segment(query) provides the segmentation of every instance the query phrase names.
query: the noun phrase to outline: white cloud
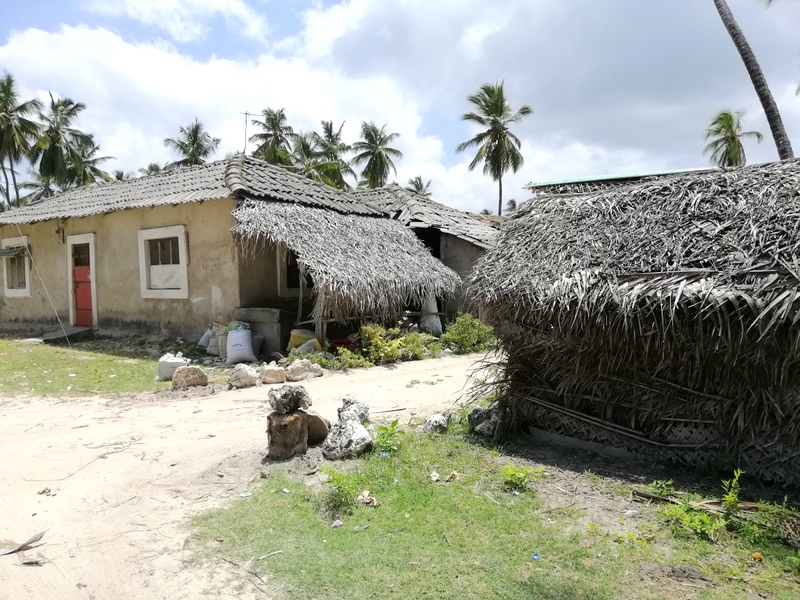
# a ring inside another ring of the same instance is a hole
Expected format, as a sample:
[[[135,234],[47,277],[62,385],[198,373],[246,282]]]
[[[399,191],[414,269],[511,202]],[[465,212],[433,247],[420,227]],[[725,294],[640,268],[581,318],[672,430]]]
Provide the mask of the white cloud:
[[[148,26],[163,29],[177,42],[189,42],[204,39],[209,31],[209,22],[218,17],[224,18],[231,29],[251,39],[265,41],[268,30],[267,20],[242,0],[83,0],[82,4],[87,10],[112,17],[126,17],[140,22]]]

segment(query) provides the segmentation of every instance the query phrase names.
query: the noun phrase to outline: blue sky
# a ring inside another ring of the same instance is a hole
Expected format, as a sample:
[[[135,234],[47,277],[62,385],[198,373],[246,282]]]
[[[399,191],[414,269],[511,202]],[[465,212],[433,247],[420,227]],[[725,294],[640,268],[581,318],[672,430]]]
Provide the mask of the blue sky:
[[[469,211],[493,207],[497,185],[479,171],[467,170],[471,156],[454,152],[455,146],[475,133],[459,116],[470,109],[465,97],[484,83],[503,80],[512,106],[531,105],[535,113],[514,129],[523,142],[524,167],[504,180],[505,198],[525,199],[525,182],[708,166],[703,131],[718,109],[745,110],[745,127],[765,133],[764,143],[746,145],[749,163],[774,160],[777,154],[752,86],[710,0],[402,0],[350,0],[346,2],[291,0],[4,0],[0,28],[0,69],[14,74],[25,98],[55,93],[87,104],[78,126],[95,134],[103,153],[116,157],[106,168],[134,171],[150,162],[165,162],[174,158],[161,142],[197,117],[222,141],[218,158],[244,147],[244,112],[283,107],[296,130],[316,129],[321,119],[345,122],[346,139],[355,141],[361,121],[372,120],[400,134],[397,180],[403,184],[416,174],[431,180],[435,199]],[[800,1],[778,0],[767,10],[759,0],[728,0],[757,55],[777,101],[796,152],[800,153],[800,99],[795,94],[800,74]]]

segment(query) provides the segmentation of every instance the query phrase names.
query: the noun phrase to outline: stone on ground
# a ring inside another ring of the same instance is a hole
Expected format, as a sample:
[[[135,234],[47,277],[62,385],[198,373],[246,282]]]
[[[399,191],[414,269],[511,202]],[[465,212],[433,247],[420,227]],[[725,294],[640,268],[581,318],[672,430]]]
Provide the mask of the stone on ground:
[[[374,441],[372,434],[365,426],[368,420],[369,408],[364,404],[346,396],[343,400],[343,406],[338,410],[339,416],[339,422],[332,427],[323,446],[323,455],[329,459],[340,459],[357,457],[371,448]]]
[[[261,372],[260,377],[262,384],[286,383],[286,373],[284,368],[273,363],[265,366]]]
[[[324,375],[324,370],[321,366],[306,359],[301,359],[293,362],[285,368],[286,375],[286,379],[291,382],[303,381],[303,380],[316,377],[320,377]]]
[[[206,374],[200,367],[194,366],[183,366],[176,369],[172,377],[172,389],[183,389],[194,386],[204,386],[208,385],[208,378]]]
[[[269,402],[273,410],[281,414],[287,414],[300,409],[304,409],[312,405],[311,398],[303,386],[297,386],[285,385],[278,388],[274,388],[269,391]]]
[[[471,430],[480,435],[485,436],[493,436],[498,424],[500,420],[500,412],[496,403],[488,407],[475,407],[468,415],[468,419]]]
[[[308,446],[314,446],[320,444],[325,441],[329,433],[331,426],[330,422],[329,422],[318,414],[312,411],[306,411],[308,415]]]
[[[236,365],[228,379],[229,388],[242,388],[255,386],[259,378],[257,371],[253,367],[241,363]]]
[[[446,433],[449,422],[448,418],[443,414],[435,414],[427,417],[423,423],[417,428],[417,433]]]

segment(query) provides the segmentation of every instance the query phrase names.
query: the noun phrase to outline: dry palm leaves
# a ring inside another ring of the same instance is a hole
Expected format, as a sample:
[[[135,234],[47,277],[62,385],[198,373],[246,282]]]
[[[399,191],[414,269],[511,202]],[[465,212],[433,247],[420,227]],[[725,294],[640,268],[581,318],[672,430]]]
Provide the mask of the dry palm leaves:
[[[787,483],[800,479],[800,231],[800,161],[784,162],[736,169],[677,175],[587,194],[536,197],[506,224],[496,246],[480,260],[471,278],[469,292],[481,302],[507,353],[511,412],[535,421],[542,429],[653,453],[688,464],[742,465],[761,478]]]

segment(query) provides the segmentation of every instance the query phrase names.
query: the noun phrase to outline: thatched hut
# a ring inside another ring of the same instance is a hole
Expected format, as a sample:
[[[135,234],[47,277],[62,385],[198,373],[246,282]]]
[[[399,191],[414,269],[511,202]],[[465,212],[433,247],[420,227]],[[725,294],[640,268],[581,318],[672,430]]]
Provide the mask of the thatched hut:
[[[541,196],[529,202],[506,224],[496,246],[478,264],[469,285],[496,328],[508,357],[508,422],[525,420],[548,431],[653,454],[689,465],[727,467],[736,464],[764,479],[785,483],[800,479],[800,237],[800,161],[790,161],[735,169],[677,175],[594,193]]]

